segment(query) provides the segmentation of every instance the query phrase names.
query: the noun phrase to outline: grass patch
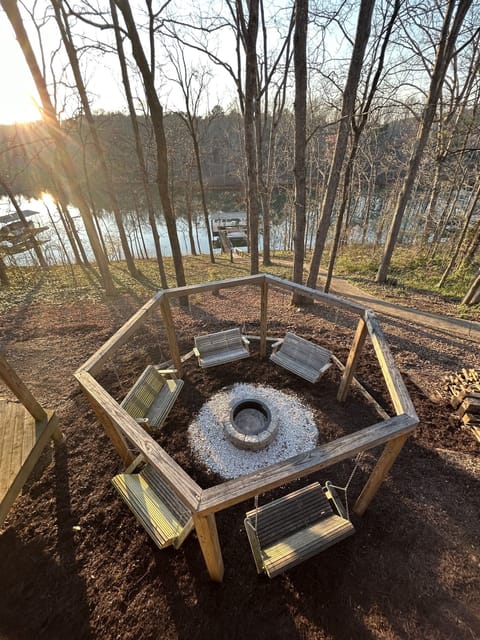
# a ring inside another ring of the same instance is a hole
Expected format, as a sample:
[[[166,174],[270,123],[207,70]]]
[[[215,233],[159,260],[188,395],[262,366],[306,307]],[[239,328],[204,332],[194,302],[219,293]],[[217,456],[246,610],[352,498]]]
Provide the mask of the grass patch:
[[[438,285],[450,256],[437,256],[432,260],[418,251],[418,248],[406,247],[400,247],[394,252],[388,275],[388,281],[394,283],[395,287],[439,295],[458,301],[464,296],[474,276],[475,270],[474,266],[451,274],[440,290]],[[336,274],[354,278],[361,278],[374,281],[381,258],[382,250],[371,247],[351,247],[340,255],[336,264]]]
[[[475,264],[468,270],[452,274],[440,292],[437,285],[449,257],[441,256],[431,262],[414,248],[399,247],[394,254],[389,272],[389,285],[379,285],[375,283],[375,277],[381,257],[382,248],[352,246],[342,250],[335,265],[335,272],[380,298],[412,306],[422,297],[422,307],[439,313],[478,320],[478,307],[463,307],[459,304],[473,279]],[[24,304],[40,303],[60,304],[82,300],[100,301],[105,298],[97,267],[68,266],[54,266],[44,269],[36,267],[13,267],[8,269],[11,286],[0,288],[0,312]],[[183,260],[187,284],[247,276],[250,272],[249,256],[238,254],[232,264],[228,255],[216,255],[216,263],[212,265],[208,255],[194,256],[185,256]],[[118,293],[137,296],[140,302],[146,300],[161,287],[156,260],[137,260],[136,264],[141,274],[139,280],[129,275],[125,262],[115,262],[110,265],[113,280]],[[287,279],[291,279],[293,270],[293,253],[284,251],[274,251],[272,255],[272,264],[268,267],[260,266],[260,270]],[[176,286],[172,258],[164,258],[169,287]],[[304,274],[306,278],[310,256],[306,255]],[[324,255],[325,264],[328,259],[328,250]],[[317,286],[322,287],[321,276]]]

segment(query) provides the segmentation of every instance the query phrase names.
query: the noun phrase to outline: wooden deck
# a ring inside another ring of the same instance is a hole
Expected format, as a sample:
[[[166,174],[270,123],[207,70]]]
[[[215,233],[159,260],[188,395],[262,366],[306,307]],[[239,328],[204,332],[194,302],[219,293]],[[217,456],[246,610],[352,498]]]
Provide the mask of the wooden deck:
[[[45,446],[50,438],[61,438],[58,428],[58,421],[53,412],[46,411],[47,420],[35,420],[20,402],[0,399],[0,525],[2,524],[9,510],[39,458]]]

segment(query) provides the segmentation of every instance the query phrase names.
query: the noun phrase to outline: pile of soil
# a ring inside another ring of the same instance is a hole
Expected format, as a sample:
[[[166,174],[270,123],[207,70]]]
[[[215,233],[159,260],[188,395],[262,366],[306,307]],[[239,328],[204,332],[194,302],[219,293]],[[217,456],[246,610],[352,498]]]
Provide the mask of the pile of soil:
[[[409,325],[400,320],[382,320],[382,324],[419,416],[420,425],[407,443],[365,516],[353,519],[356,535],[272,581],[257,575],[242,522],[252,502],[240,504],[216,516],[225,565],[224,583],[216,584],[209,579],[195,534],[191,534],[180,550],[158,550],[115,493],[109,479],[121,470],[121,461],[71,374],[139,308],[139,300],[126,296],[113,301],[93,304],[83,301],[63,306],[31,305],[16,308],[3,315],[0,340],[10,360],[46,407],[57,409],[66,438],[64,445],[45,451],[22,496],[18,498],[0,535],[0,639],[89,639],[238,638],[469,638],[480,637],[480,468],[477,442],[454,418],[441,392],[443,376],[462,367],[480,367],[478,345]],[[192,357],[185,363],[185,386],[157,440],[203,488],[222,481],[196,461],[188,445],[187,428],[193,416],[214,392],[236,382],[259,382],[300,395],[315,412],[322,441],[329,441],[379,420],[362,398],[354,393],[344,405],[335,400],[340,373],[334,367],[314,386],[254,355],[246,360],[203,371]],[[173,310],[182,354],[191,350],[194,336],[238,325],[249,334],[258,333],[259,304],[255,292],[231,290],[193,300],[189,310]],[[281,337],[288,329],[328,347],[345,363],[357,320],[349,314],[315,305],[302,311],[290,306],[286,296],[271,291],[269,298],[269,335]],[[103,369],[98,380],[119,400],[147,363],[168,360],[167,340],[156,316]],[[393,411],[371,346],[367,343],[358,370],[358,378],[387,411]],[[310,480],[345,482],[353,465],[348,461],[259,498],[265,502]],[[365,482],[380,451],[373,450],[362,459],[350,489],[351,505]]]

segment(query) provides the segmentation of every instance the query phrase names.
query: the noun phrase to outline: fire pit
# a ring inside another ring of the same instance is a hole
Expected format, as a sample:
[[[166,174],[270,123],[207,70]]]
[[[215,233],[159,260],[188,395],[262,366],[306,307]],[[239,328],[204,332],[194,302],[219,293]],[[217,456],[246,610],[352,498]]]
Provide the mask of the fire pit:
[[[256,451],[262,449],[272,442],[278,430],[278,420],[272,416],[271,411],[265,403],[257,399],[246,399],[235,403],[230,410],[229,420],[224,422],[224,430],[228,439],[238,448]]]

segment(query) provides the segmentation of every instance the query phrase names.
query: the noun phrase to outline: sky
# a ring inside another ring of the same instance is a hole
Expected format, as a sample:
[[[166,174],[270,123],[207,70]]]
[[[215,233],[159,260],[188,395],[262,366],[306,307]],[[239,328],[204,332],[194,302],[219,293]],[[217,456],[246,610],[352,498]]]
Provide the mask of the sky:
[[[34,83],[12,28],[3,10],[0,10],[0,124],[20,123],[39,119],[40,115],[37,108],[38,96]],[[123,89],[120,85],[120,75],[116,69],[118,64],[110,55],[99,55],[82,68],[83,75],[94,111],[110,111],[125,110],[126,106]],[[166,108],[180,108],[184,101],[179,91],[173,83],[159,83],[160,98]],[[209,108],[213,107],[226,93],[225,88],[226,80],[224,72],[219,73],[223,78],[223,82],[212,82],[210,88],[212,103]],[[45,25],[42,32],[47,48],[57,44],[60,36],[52,20],[52,29],[49,33],[49,24]],[[24,24],[27,26],[32,43],[35,47],[35,34],[29,27],[27,18]],[[70,102],[70,108],[79,103],[76,98]],[[143,93],[139,85],[137,89],[139,96]],[[233,89],[230,93],[230,100],[234,99]]]
[[[0,11],[0,85],[1,89],[0,100],[0,124],[9,124],[37,119],[39,118],[39,114],[34,102],[38,99],[34,84],[15,37],[13,31],[4,14]]]

